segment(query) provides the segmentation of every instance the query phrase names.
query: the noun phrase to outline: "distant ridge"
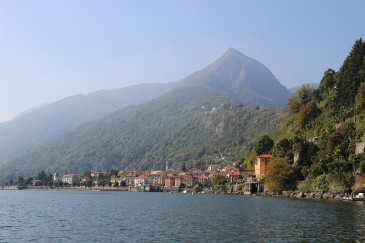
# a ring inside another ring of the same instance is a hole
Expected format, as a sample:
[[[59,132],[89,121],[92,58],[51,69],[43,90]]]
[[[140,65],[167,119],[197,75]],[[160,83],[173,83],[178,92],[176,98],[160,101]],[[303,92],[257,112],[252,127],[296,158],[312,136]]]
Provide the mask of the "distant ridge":
[[[248,105],[253,106],[269,107],[273,108],[278,107],[285,107],[291,94],[275,77],[269,69],[259,62],[241,53],[233,48],[229,48],[223,55],[214,62],[205,68],[190,75],[177,83],[177,87],[194,86],[202,86],[210,88],[215,91],[238,100]]]
[[[46,144],[50,142],[65,132],[83,123],[91,121],[102,117],[109,113],[130,105],[137,105],[146,102],[167,92],[173,88],[173,83],[159,84],[148,83],[150,84],[142,84],[119,89],[95,91],[89,94],[81,94],[65,98],[61,100],[48,104],[39,106],[35,108],[22,113],[13,119],[0,125],[0,139],[1,143],[0,150],[0,164],[33,148]]]

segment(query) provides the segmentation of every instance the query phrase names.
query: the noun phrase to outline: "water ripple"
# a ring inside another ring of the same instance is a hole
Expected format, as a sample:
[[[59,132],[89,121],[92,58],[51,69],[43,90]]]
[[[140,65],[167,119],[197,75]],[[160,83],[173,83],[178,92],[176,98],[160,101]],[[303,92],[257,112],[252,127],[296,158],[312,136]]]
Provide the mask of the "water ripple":
[[[138,242],[142,241],[155,242],[218,242],[222,241],[233,242],[299,242],[341,242],[346,241],[361,242],[365,240],[365,209],[364,204],[334,201],[256,197],[224,195],[198,195],[158,193],[102,192],[44,191],[0,191],[0,242],[34,241],[39,242]]]

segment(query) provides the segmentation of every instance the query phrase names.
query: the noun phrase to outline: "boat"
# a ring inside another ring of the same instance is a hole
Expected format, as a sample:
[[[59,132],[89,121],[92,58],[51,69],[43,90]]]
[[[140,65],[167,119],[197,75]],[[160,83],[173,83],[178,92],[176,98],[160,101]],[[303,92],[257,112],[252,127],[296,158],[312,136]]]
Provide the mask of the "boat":
[[[361,187],[363,188],[359,188],[352,192],[351,196],[347,196],[343,197],[343,200],[348,201],[365,201],[365,187]]]

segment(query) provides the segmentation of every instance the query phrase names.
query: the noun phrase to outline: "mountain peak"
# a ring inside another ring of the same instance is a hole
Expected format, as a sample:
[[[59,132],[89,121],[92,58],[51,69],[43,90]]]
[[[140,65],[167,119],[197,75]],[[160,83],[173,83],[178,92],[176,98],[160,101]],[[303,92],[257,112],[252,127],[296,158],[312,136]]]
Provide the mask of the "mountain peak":
[[[228,54],[233,55],[231,54],[236,55],[238,55],[236,54],[241,55],[245,55],[236,49],[232,47],[231,47],[229,48],[228,49],[225,53],[225,55]]]
[[[193,74],[178,82],[178,86],[204,86],[212,89],[220,93],[252,106],[271,107],[285,107],[288,99],[291,95],[289,91],[278,81],[268,68],[256,60],[245,55],[231,47],[219,58],[205,68]]]
[[[240,53],[241,54],[239,51],[232,47],[231,47],[224,53],[227,54],[236,53]]]
[[[235,58],[244,59],[248,60],[246,59],[251,59],[234,48],[232,47],[230,47],[222,56],[221,58],[226,59]]]

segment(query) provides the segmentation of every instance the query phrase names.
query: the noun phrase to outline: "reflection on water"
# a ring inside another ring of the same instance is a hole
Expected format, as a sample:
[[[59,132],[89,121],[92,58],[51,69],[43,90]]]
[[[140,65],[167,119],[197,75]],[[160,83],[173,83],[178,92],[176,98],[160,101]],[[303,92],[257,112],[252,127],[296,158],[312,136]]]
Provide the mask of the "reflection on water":
[[[142,241],[254,241],[280,242],[297,241],[326,241],[331,242],[354,241],[365,241],[365,208],[364,203],[359,203],[336,201],[314,200],[222,195],[151,193],[109,192],[37,191],[0,191],[0,242],[17,241],[34,241],[48,242],[59,241],[76,242],[105,241],[109,242]]]

